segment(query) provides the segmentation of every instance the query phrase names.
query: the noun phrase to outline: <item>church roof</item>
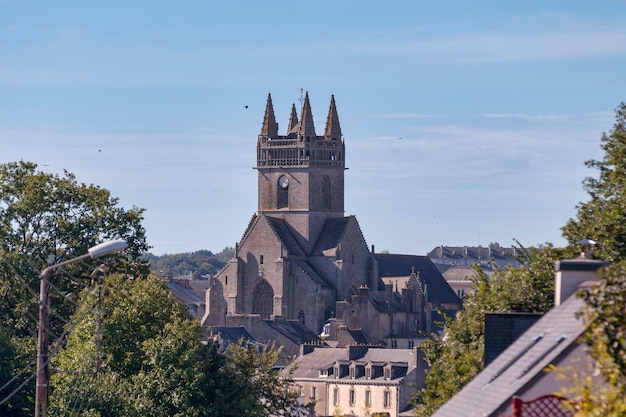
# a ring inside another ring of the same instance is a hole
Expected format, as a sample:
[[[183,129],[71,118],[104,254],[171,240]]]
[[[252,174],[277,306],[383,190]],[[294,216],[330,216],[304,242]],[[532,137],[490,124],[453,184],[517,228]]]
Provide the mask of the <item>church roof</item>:
[[[290,133],[294,130],[298,123],[298,117],[295,105],[293,102],[289,121],[288,123],[287,132]]]
[[[302,260],[296,259],[295,264],[312,279],[315,283],[324,287],[328,287],[332,288],[333,286],[322,274],[317,271],[313,267],[309,262]]]
[[[348,224],[352,217],[353,216],[348,217],[327,219],[321,231],[317,242],[313,251],[313,255],[322,255],[325,250],[336,248],[339,244],[346,230]]]
[[[276,137],[278,134],[278,125],[276,121],[272,102],[271,98],[271,94],[268,93],[268,95],[266,107],[265,114],[261,131],[261,135],[271,137]]]
[[[205,301],[197,296],[193,291],[174,281],[170,281],[166,284],[174,297],[178,300],[186,304],[192,304],[199,305],[204,304]]]
[[[284,246],[288,254],[292,255],[301,256],[305,255],[304,251],[290,231],[288,224],[284,219],[265,216],[272,229],[275,233],[277,237]]]
[[[272,329],[290,340],[296,344],[302,344],[320,340],[319,336],[314,332],[308,328],[298,320],[263,320],[263,323]]]
[[[307,136],[314,138],[316,137],[316,135],[313,121],[313,117],[308,94],[308,90],[305,95],[300,121],[296,127],[298,135]]]
[[[413,268],[419,273],[420,280],[427,285],[428,301],[437,301],[441,303],[460,303],[461,301],[443,277],[431,260],[426,256],[409,255],[387,254],[378,254],[374,254],[377,263],[380,278],[389,277],[393,277],[410,276]]]
[[[331,95],[331,100],[328,114],[327,119],[325,133],[325,137],[328,139],[341,140],[342,136],[341,128],[339,123],[339,119],[335,103],[334,95]]]

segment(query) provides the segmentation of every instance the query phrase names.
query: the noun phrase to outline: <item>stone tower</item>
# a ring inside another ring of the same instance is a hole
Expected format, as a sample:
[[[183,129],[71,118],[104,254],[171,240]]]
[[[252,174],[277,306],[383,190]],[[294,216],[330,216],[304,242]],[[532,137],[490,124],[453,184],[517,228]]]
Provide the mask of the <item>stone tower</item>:
[[[342,218],[344,214],[344,187],[345,149],[334,98],[331,98],[324,134],[320,137],[316,133],[307,91],[304,100],[299,121],[293,104],[286,135],[279,135],[270,94],[268,96],[264,120],[257,145],[258,195],[258,212],[274,217],[281,217],[293,228],[297,240],[307,252],[312,249],[311,245],[316,241],[324,223],[328,218]]]

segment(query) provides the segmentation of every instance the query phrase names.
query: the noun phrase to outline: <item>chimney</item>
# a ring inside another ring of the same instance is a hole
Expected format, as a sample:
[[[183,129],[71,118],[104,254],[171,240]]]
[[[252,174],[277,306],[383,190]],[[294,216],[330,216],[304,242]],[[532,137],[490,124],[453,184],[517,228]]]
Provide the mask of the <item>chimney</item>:
[[[576,292],[581,284],[586,281],[592,281],[596,279],[598,270],[603,267],[611,263],[607,261],[597,260],[590,258],[590,248],[595,242],[587,239],[576,243],[582,244],[585,248],[579,257],[574,259],[557,261],[555,264],[555,306],[559,305]]]

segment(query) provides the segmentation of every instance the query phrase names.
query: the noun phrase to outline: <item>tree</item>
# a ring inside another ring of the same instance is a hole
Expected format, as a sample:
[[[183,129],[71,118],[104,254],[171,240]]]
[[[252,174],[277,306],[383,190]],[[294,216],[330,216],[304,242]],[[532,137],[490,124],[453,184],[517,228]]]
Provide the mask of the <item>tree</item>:
[[[587,202],[578,204],[576,219],[570,219],[563,228],[563,234],[571,244],[583,239],[591,239],[596,241],[594,252],[595,256],[601,259],[613,261],[626,260],[626,103],[620,103],[615,112],[615,123],[609,133],[603,133],[601,139],[601,146],[604,151],[603,159],[597,160],[593,159],[585,162],[586,166],[599,171],[599,177],[588,177],[584,179],[583,185],[590,198]]]
[[[559,379],[567,381],[561,391],[568,400],[566,404],[573,410],[575,417],[620,417],[626,415],[626,404],[623,399],[626,395],[626,318],[622,307],[626,304],[626,263],[622,262],[603,268],[600,278],[591,285],[584,286],[577,294],[585,300],[585,306],[579,314],[587,326],[584,336],[584,342],[591,348],[587,351],[595,361],[591,362],[577,358],[572,365],[552,369]]]
[[[565,255],[566,250],[554,248],[550,243],[539,248],[527,250],[521,247],[519,261],[525,265],[519,268],[508,267],[502,270],[497,270],[489,279],[480,268],[474,267],[479,277],[473,281],[477,288],[464,299],[464,309],[458,313],[454,320],[448,319],[445,324],[441,335],[430,335],[422,346],[425,358],[430,368],[426,376],[426,387],[418,391],[413,400],[417,416],[429,416],[475,377],[483,369],[484,337],[484,319],[486,313],[506,312],[513,309],[517,311],[540,313],[547,311],[552,307],[554,298],[554,261]]]
[[[237,416],[245,415],[258,416],[286,414],[295,404],[295,394],[287,390],[290,380],[281,378],[277,370],[273,369],[280,350],[266,348],[259,352],[238,346],[231,346],[226,355],[218,349],[219,345],[212,340],[201,342],[204,330],[198,322],[190,319],[183,305],[174,300],[164,283],[153,276],[130,281],[119,275],[106,278],[102,291],[86,291],[81,298],[80,308],[72,320],[74,326],[66,347],[56,357],[54,366],[57,371],[52,378],[51,415],[96,416]]]
[[[15,380],[0,391],[0,400],[6,397],[9,391],[21,383],[31,374],[28,367],[35,354],[38,309],[39,273],[45,266],[86,253],[87,249],[102,241],[121,238],[129,243],[125,259],[108,259],[111,269],[139,273],[144,269],[141,263],[132,262],[148,249],[142,224],[144,210],[134,207],[128,211],[118,206],[118,201],[107,190],[96,186],[79,183],[71,173],[66,172],[61,176],[37,171],[37,164],[21,161],[0,165],[0,326],[0,333],[9,339],[8,345],[16,350],[9,375],[21,374],[24,378]],[[87,284],[94,265],[86,261],[58,271],[52,280],[51,304],[54,308],[51,316],[50,331],[53,339],[61,335],[63,326],[75,309],[75,305],[68,295],[77,293]],[[32,411],[17,404],[32,404],[33,383],[29,383],[9,401],[0,406],[1,413],[10,408],[12,415],[32,415]],[[8,382],[0,375],[0,388]]]

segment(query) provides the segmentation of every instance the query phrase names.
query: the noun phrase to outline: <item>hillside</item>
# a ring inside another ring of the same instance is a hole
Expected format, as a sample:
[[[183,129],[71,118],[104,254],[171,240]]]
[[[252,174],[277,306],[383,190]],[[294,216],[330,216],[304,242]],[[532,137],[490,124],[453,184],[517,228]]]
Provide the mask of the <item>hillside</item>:
[[[230,247],[226,247],[220,252],[216,254],[208,250],[200,250],[188,253],[172,254],[168,254],[157,256],[149,253],[142,257],[150,263],[150,269],[159,273],[163,276],[179,276],[191,274],[194,279],[202,279],[202,276],[213,275],[223,267],[234,255],[234,248]]]

